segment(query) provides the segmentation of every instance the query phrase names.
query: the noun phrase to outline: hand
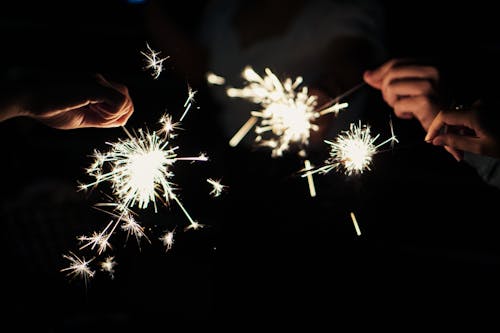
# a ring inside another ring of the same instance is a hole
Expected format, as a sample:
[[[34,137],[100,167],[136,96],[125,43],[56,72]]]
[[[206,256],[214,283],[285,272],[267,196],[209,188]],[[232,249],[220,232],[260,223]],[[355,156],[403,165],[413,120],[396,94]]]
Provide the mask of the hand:
[[[458,161],[462,160],[463,156],[463,151],[500,158],[500,141],[496,136],[492,135],[490,130],[485,129],[483,118],[481,111],[480,104],[476,104],[471,109],[463,110],[459,110],[441,111],[432,122],[426,135],[425,140],[435,145],[442,146]]]
[[[59,129],[70,129],[92,127],[115,127],[124,125],[132,114],[134,109],[127,87],[121,84],[109,81],[99,74],[93,77],[74,80],[68,82],[52,83],[37,87],[30,87],[25,94],[21,95],[20,106],[20,114],[31,117],[51,127]]]
[[[364,76],[365,82],[374,88],[381,90],[384,99],[394,110],[397,117],[405,119],[417,118],[424,130],[427,130],[430,124],[439,111],[437,100],[438,95],[437,88],[439,81],[439,72],[435,67],[423,65],[414,64],[406,60],[398,59],[394,59],[387,62],[375,70],[369,71],[365,71]]]

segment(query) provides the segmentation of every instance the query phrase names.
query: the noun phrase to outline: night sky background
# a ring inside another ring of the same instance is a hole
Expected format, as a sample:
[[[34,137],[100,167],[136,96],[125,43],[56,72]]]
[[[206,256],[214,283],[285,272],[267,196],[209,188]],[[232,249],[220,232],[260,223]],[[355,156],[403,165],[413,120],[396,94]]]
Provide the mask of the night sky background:
[[[499,216],[500,190],[486,185],[466,163],[458,163],[442,149],[423,143],[424,133],[417,121],[393,120],[400,143],[395,150],[375,155],[371,171],[354,178],[335,173],[316,177],[318,196],[310,199],[305,181],[296,175],[301,160],[292,156],[272,160],[268,151],[229,147],[216,122],[217,106],[210,98],[206,85],[198,84],[196,102],[200,109],[189,113],[177,141],[185,156],[205,152],[212,158],[207,164],[176,164],[176,182],[181,186],[181,199],[192,215],[207,227],[198,231],[177,232],[174,248],[167,254],[158,238],[164,228],[187,223],[178,206],[140,213],[140,220],[149,229],[151,242],[125,241],[124,233],[117,233],[113,251],[118,264],[113,281],[102,271],[85,287],[81,280],[70,280],[59,270],[68,264],[62,257],[69,249],[78,253],[76,236],[100,230],[109,217],[92,209],[92,204],[100,200],[98,191],[87,194],[77,191],[77,182],[87,180],[85,173],[94,149],[105,149],[105,142],[125,136],[121,128],[56,131],[30,119],[16,118],[0,124],[1,169],[0,182],[1,297],[3,322],[44,332],[120,331],[143,328],[145,332],[171,325],[185,327],[259,327],[270,322],[281,326],[298,324],[325,325],[331,331],[341,324],[393,326],[396,318],[411,323],[431,323],[433,319],[458,323],[479,312],[483,321],[498,309],[500,266]],[[46,81],[60,73],[97,72],[127,85],[136,108],[127,128],[153,127],[165,109],[179,118],[186,95],[186,79],[174,74],[177,59],[166,60],[164,73],[155,81],[143,68],[141,53],[147,40],[157,49],[150,22],[149,1],[72,1],[60,6],[47,2],[17,1],[4,3],[0,11],[1,69],[4,75],[31,73]],[[483,87],[494,85],[495,60],[500,44],[492,25],[496,19],[493,9],[479,3],[442,8],[427,0],[411,5],[385,1],[388,57],[433,57],[445,64],[464,99]],[[366,87],[354,95],[369,99],[371,111],[365,118],[387,138],[387,117],[391,112],[377,92]],[[200,0],[164,5],[188,33],[196,29]],[[219,198],[210,198],[207,177],[220,178],[230,189]],[[355,211],[363,236],[356,236],[349,214]],[[320,162],[327,149],[314,156]]]

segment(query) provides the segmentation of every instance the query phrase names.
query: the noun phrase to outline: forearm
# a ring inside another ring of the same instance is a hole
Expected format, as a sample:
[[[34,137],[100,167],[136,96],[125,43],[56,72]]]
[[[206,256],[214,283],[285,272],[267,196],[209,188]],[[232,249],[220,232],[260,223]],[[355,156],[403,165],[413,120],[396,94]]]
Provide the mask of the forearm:
[[[0,122],[13,118],[27,115],[27,113],[24,109],[22,101],[23,97],[22,98],[23,94],[20,90],[12,86],[8,87],[0,87],[1,90],[0,95]]]

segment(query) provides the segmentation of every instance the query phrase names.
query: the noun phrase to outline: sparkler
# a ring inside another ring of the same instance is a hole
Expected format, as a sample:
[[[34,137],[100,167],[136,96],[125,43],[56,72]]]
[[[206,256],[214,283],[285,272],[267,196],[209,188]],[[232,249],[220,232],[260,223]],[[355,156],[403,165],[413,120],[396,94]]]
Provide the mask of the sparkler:
[[[147,50],[145,52],[141,50],[141,54],[145,57],[146,63],[145,69],[151,69],[151,74],[154,79],[157,79],[160,75],[163,70],[163,61],[169,58],[169,56],[168,56],[164,58],[160,58],[159,56],[161,52],[157,51],[155,51],[150,47],[148,43],[146,43]]]
[[[350,124],[350,130],[340,134],[334,142],[326,140],[324,141],[330,145],[330,156],[325,165],[315,170],[302,175],[304,177],[311,173],[321,172],[325,174],[334,169],[343,170],[346,175],[358,174],[362,173],[366,170],[370,170],[373,155],[377,153],[377,149],[388,142],[399,142],[391,129],[391,137],[376,146],[375,141],[379,138],[379,133],[373,138],[370,132],[370,127],[367,125],[362,125],[360,121],[358,127],[353,123]]]
[[[175,131],[180,129],[180,122],[174,122],[170,115],[166,114],[160,118],[161,129],[154,131],[139,128],[135,131],[130,131],[123,127],[127,137],[107,144],[111,148],[106,152],[94,151],[94,160],[86,171],[93,181],[80,185],[80,189],[85,190],[105,182],[110,183],[113,196],[109,197],[115,202],[95,204],[95,208],[112,216],[111,220],[101,232],[95,232],[89,236],[79,236],[78,240],[84,243],[79,249],[87,248],[96,249],[99,255],[111,247],[109,240],[119,225],[123,231],[127,232],[127,241],[131,234],[136,238],[138,245],[143,238],[150,242],[142,226],[135,220],[132,208],[146,209],[152,205],[156,214],[158,209],[157,201],[161,201],[167,207],[173,201],[179,206],[189,222],[185,230],[202,228],[204,226],[193,219],[183,205],[176,194],[177,186],[173,181],[174,174],[173,169],[174,164],[179,161],[207,161],[208,157],[202,153],[194,157],[180,157],[177,152],[180,146],[173,146],[171,142],[176,135]],[[93,276],[93,272],[85,269],[90,261],[80,261],[76,256],[67,258],[74,261],[74,265],[70,267],[77,272],[83,271],[89,276]],[[166,233],[161,239],[167,250],[172,247],[174,231]],[[183,115],[184,117],[194,101],[194,96],[196,92],[189,88],[189,95],[184,105],[185,109]],[[111,258],[101,264],[101,268],[112,274],[113,262]]]
[[[256,136],[255,141],[258,145],[272,148],[272,157],[282,156],[284,151],[289,150],[291,145],[297,145],[301,148],[299,152],[299,156],[305,156],[305,146],[308,145],[311,131],[316,131],[320,128],[314,123],[320,116],[330,113],[338,114],[340,110],[348,107],[348,103],[335,103],[325,108],[318,109],[318,96],[310,95],[307,87],[299,88],[303,81],[302,77],[298,77],[294,80],[287,78],[282,82],[269,68],[265,69],[266,76],[262,77],[254,71],[252,67],[246,66],[242,73],[243,78],[247,81],[247,85],[240,89],[234,88],[229,88],[225,91],[229,97],[238,97],[260,105],[262,110],[251,112],[251,117],[235,135],[230,140],[230,146],[236,146],[254,125]],[[269,137],[263,138],[268,133]],[[259,120],[260,124],[255,126]]]
[[[175,185],[172,181],[174,174],[171,168],[178,161],[184,160],[195,161],[207,161],[208,157],[202,154],[196,157],[178,157],[176,152],[179,146],[169,146],[168,135],[164,138],[156,132],[140,129],[132,135],[127,129],[123,128],[127,135],[128,139],[121,139],[113,143],[108,143],[112,148],[106,153],[97,152],[94,156],[96,160],[87,171],[89,175],[94,177],[95,181],[81,186],[83,190],[108,180],[113,190],[113,194],[119,201],[121,209],[130,208],[136,206],[140,209],[146,209],[152,202],[156,213],[157,209],[156,199],[163,200],[164,205],[168,205],[173,199],[178,205],[183,206],[174,192],[176,190]],[[173,128],[171,124],[167,133],[172,133]],[[170,119],[168,115],[162,119]],[[105,169],[105,165],[109,165],[109,169]],[[188,220],[192,220],[187,213]],[[165,126],[161,129],[166,132]]]

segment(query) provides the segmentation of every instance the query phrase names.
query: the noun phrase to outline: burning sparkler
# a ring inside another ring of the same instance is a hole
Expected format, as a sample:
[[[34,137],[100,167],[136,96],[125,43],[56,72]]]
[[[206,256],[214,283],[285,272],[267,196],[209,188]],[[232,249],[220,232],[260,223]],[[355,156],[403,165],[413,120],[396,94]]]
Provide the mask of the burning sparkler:
[[[157,51],[155,51],[150,47],[148,43],[146,43],[147,50],[145,52],[141,50],[141,54],[145,57],[146,63],[145,69],[151,69],[151,74],[155,80],[156,79],[160,76],[160,75],[163,70],[163,61],[169,58],[169,56],[168,56],[164,58],[160,58],[159,56],[161,52]]]
[[[370,170],[373,155],[377,153],[377,149],[383,145],[390,142],[398,142],[392,131],[391,132],[392,136],[376,146],[375,141],[379,138],[379,133],[373,138],[370,132],[370,127],[367,125],[362,125],[360,121],[358,127],[353,123],[350,124],[350,130],[340,134],[334,142],[326,140],[324,141],[330,145],[330,156],[325,165],[315,170],[302,175],[304,177],[311,173],[319,172],[323,173],[327,173],[334,169],[343,170],[346,175],[358,174],[362,173],[366,170]]]
[[[87,189],[105,182],[110,183],[114,202],[97,204],[95,208],[114,217],[101,232],[95,232],[90,236],[79,236],[79,241],[86,243],[79,248],[82,249],[88,247],[97,248],[99,255],[111,247],[109,239],[119,225],[123,231],[127,231],[127,241],[130,235],[134,235],[139,245],[142,238],[149,240],[145,233],[144,228],[135,220],[132,208],[146,209],[152,204],[156,213],[158,209],[157,201],[161,201],[166,207],[173,201],[179,206],[190,223],[185,229],[198,229],[204,226],[192,218],[179,199],[176,193],[177,187],[173,181],[174,173],[172,169],[174,164],[179,161],[207,161],[208,157],[204,153],[194,157],[179,157],[177,153],[179,146],[172,146],[171,141],[175,136],[175,131],[180,128],[179,123],[173,122],[171,115],[164,115],[160,120],[161,128],[156,131],[143,130],[129,131],[124,127],[123,128],[128,137],[108,144],[111,148],[106,152],[94,151],[94,161],[87,170],[87,174],[94,178],[92,182],[80,185],[80,189]],[[192,104],[195,92],[190,89],[189,95],[184,105],[184,116]],[[112,207],[111,211],[98,207]],[[163,238],[164,243],[170,240]]]
[[[288,78],[281,82],[278,78],[269,68],[264,69],[266,74],[263,78],[248,65],[242,72],[243,78],[247,81],[247,85],[241,89],[233,88],[227,88],[227,96],[242,98],[254,103],[258,104],[263,108],[259,111],[252,111],[249,119],[230,141],[230,146],[236,146],[260,118],[260,125],[255,127],[256,138],[255,142],[262,146],[271,148],[273,157],[282,156],[284,151],[288,150],[292,144],[300,146],[299,155],[306,156],[304,147],[308,145],[311,131],[316,131],[320,128],[314,123],[320,116],[330,113],[338,114],[340,110],[347,107],[348,103],[336,103],[326,108],[318,109],[318,96],[310,95],[307,87],[299,88],[303,81],[302,77],[298,77],[294,80]],[[263,138],[268,133],[269,137]]]

